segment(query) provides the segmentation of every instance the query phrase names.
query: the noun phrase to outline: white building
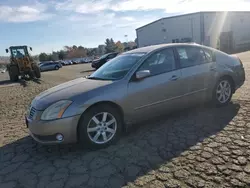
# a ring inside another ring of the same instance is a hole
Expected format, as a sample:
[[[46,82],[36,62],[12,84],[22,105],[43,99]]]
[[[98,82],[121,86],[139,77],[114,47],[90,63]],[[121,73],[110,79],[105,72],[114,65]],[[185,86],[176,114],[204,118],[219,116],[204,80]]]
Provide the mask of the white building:
[[[250,49],[250,12],[200,12],[171,17],[163,18],[136,29],[138,45],[138,47],[142,47],[152,45],[165,43],[182,42],[193,42],[216,48],[220,48],[221,50],[229,53],[234,52]]]

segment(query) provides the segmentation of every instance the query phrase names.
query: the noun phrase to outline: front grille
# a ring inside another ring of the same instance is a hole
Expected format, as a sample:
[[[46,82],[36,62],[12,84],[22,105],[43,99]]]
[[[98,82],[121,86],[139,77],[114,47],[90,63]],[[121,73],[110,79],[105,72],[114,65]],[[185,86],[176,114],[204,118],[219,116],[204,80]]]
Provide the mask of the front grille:
[[[32,108],[31,106],[29,114],[29,119],[33,120],[34,116],[35,117],[36,110],[33,106]]]

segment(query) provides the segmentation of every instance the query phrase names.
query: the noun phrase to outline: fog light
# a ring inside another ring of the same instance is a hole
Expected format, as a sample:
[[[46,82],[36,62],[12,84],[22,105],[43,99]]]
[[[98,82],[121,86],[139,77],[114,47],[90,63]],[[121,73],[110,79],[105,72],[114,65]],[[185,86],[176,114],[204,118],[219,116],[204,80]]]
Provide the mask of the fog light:
[[[63,139],[63,135],[62,134],[58,134],[57,133],[56,138],[58,141],[62,141]]]

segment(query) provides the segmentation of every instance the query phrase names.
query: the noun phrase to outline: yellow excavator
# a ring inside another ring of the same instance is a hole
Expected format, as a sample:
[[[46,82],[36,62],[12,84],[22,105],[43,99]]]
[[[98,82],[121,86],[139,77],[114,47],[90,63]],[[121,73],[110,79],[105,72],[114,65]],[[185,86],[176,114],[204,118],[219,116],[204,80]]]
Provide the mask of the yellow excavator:
[[[7,70],[9,74],[10,80],[14,82],[18,81],[20,75],[23,79],[24,78],[28,75],[31,79],[36,78],[40,78],[41,76],[41,74],[40,69],[38,65],[30,55],[28,49],[28,47],[31,52],[32,50],[32,48],[27,46],[12,46],[8,48],[10,49],[6,49],[6,53],[10,53],[10,62],[7,66]]]

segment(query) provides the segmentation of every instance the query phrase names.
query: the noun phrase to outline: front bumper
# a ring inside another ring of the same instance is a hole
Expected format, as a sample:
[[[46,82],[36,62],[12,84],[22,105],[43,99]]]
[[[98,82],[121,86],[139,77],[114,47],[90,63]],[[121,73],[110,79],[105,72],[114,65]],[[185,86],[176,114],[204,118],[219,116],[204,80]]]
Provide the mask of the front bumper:
[[[31,120],[26,117],[25,118],[27,127],[28,127],[30,135],[34,138],[33,139],[42,144],[59,144],[73,143],[77,142],[77,126],[81,115],[76,115],[78,116],[74,116],[66,118],[56,120],[48,121],[43,121],[39,120],[39,121],[35,120]],[[63,135],[63,140],[59,142],[56,138],[57,133]]]

